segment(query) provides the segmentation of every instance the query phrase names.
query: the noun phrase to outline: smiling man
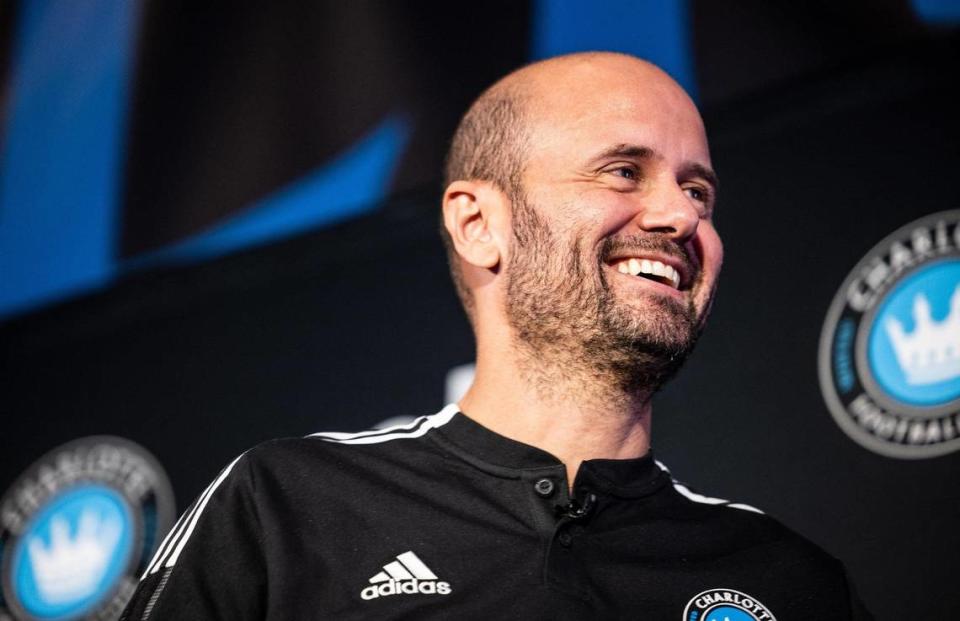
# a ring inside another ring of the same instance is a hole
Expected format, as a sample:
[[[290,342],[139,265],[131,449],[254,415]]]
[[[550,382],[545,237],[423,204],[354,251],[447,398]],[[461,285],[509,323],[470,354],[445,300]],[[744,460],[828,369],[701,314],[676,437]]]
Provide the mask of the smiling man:
[[[722,246],[711,219],[717,184],[711,165],[704,128],[696,108],[682,89],[658,68],[630,57],[607,54],[585,54],[551,60],[522,69],[491,88],[469,111],[455,138],[448,167],[443,216],[455,279],[477,334],[477,380],[460,405],[468,416],[499,433],[549,451],[565,462],[571,482],[584,459],[638,457],[648,453],[652,394],[681,366],[703,327],[714,292],[722,258]],[[507,134],[493,141],[482,136]]]
[[[403,427],[354,434],[328,433],[264,444],[236,459],[188,510],[162,544],[124,616],[131,619],[400,619],[575,619],[634,618],[695,621],[866,619],[839,562],[753,507],[699,495],[675,481],[650,453],[651,398],[689,356],[708,316],[724,252],[712,219],[717,189],[702,121],[688,95],[661,70],[637,58],[611,53],[585,53],[550,59],[518,70],[484,92],[462,120],[450,148],[443,205],[443,231],[454,281],[477,337],[476,381],[461,401]]]

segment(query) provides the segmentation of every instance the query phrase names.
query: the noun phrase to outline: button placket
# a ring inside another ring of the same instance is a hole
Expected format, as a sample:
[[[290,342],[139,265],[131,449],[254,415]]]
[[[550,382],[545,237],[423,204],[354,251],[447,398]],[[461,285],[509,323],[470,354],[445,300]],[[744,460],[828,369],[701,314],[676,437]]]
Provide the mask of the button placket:
[[[557,466],[524,471],[520,482],[523,487],[523,495],[528,499],[535,527],[544,544],[548,545],[556,536],[556,526],[555,505],[568,502],[568,490],[565,478],[565,472],[562,465]]]
[[[541,478],[534,483],[534,491],[540,496],[544,498],[548,498],[552,496],[556,487],[554,482],[548,478]]]

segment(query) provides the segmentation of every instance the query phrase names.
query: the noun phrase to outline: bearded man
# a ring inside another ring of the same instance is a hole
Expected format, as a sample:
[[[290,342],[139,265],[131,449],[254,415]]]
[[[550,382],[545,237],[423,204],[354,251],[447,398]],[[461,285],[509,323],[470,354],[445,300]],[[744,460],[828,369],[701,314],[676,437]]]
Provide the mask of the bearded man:
[[[328,433],[264,444],[233,461],[187,512],[162,544],[124,618],[134,619],[401,619],[583,619],[616,618],[782,621],[867,618],[839,562],[753,507],[698,495],[672,479],[650,453],[651,397],[679,368],[705,325],[724,253],[712,219],[717,189],[702,121],[691,99],[663,71],[632,56],[586,52],[539,62],[512,73],[483,93],[466,114],[452,140],[443,199],[443,228],[453,279],[476,335],[476,380],[460,402],[405,426],[356,434]]]

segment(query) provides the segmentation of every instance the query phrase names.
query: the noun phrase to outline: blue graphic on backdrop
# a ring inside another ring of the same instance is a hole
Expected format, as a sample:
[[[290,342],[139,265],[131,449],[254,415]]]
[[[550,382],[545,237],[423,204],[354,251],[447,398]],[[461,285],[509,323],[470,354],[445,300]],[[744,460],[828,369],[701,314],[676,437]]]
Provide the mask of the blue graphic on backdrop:
[[[827,407],[840,428],[862,446],[885,456],[912,459],[934,457],[960,449],[960,209],[932,214],[902,226],[875,245],[850,271],[833,298],[822,328],[819,350],[819,381]]]
[[[109,596],[132,558],[134,538],[134,524],[130,508],[118,493],[104,486],[88,485],[73,488],[55,499],[36,515],[13,551],[12,576],[16,597],[29,614],[42,619],[76,618],[98,605]]]
[[[661,67],[675,79],[693,98],[697,97],[689,22],[689,9],[687,0],[623,0],[619,2],[599,2],[595,0],[536,0],[534,4],[534,16],[531,51],[532,59],[538,59],[565,53],[589,50],[607,50],[633,54],[647,59]]]
[[[121,165],[135,35],[141,2],[109,0],[56,3],[29,0],[20,3],[8,91],[3,150],[0,156],[0,268],[5,284],[0,290],[0,318],[109,284],[117,273],[171,261],[191,261],[217,256],[369,212],[385,198],[391,177],[411,133],[409,122],[392,115],[332,162],[207,231],[163,249],[118,265],[115,257]],[[604,49],[638,54],[657,63],[695,95],[687,1],[629,0],[611,4],[584,0],[535,0],[531,52],[532,59],[573,51]]]
[[[16,479],[0,500],[0,619],[40,619],[46,621],[68,621],[81,618],[95,621],[117,619],[138,585],[138,576],[144,571],[159,542],[159,538],[173,523],[174,502],[169,482],[161,466],[147,451],[129,441],[107,435],[76,439],[45,454]]]
[[[202,260],[292,235],[309,229],[329,225],[369,211],[387,195],[394,171],[411,133],[411,124],[403,116],[395,115],[384,120],[372,131],[347,150],[312,174],[281,189],[272,195],[205,231],[168,247],[124,262],[123,269],[139,269],[152,264]]]
[[[907,404],[918,406],[932,406],[941,405],[960,397],[960,261],[951,260],[928,265],[900,281],[887,295],[880,305],[870,328],[867,353],[871,371],[876,381],[887,394]]]
[[[923,20],[929,23],[943,26],[960,23],[960,1],[956,0],[912,0],[911,2],[914,12]]]
[[[204,232],[156,252],[118,264],[115,255],[123,143],[134,36],[139,15],[138,1],[93,0],[82,3],[23,2],[18,21],[8,96],[8,112],[0,161],[0,273],[5,281],[0,289],[0,318],[109,284],[118,273],[169,262],[193,261],[210,258],[366,213],[382,202],[411,132],[409,120],[397,114],[390,116],[338,156],[309,175]]]
[[[113,258],[117,223],[119,179],[133,42],[139,10],[139,1],[93,0],[82,2],[49,2],[33,0],[16,3],[18,18],[5,103],[7,115],[0,158],[0,273],[4,282],[0,289],[0,316],[23,310],[49,300],[104,285],[114,276]]]

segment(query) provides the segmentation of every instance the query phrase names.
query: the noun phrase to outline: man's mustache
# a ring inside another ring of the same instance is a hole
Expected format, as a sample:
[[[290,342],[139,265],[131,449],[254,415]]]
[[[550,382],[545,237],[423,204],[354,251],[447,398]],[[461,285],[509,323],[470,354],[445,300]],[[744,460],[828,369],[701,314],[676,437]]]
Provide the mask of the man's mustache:
[[[619,236],[605,239],[601,246],[600,253],[601,262],[608,262],[613,255],[631,254],[661,254],[675,259],[682,264],[685,272],[690,275],[690,281],[697,281],[700,269],[699,262],[692,259],[684,247],[660,233],[648,233],[644,234]]]

